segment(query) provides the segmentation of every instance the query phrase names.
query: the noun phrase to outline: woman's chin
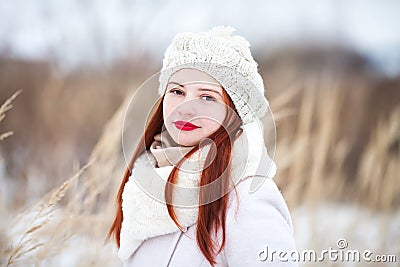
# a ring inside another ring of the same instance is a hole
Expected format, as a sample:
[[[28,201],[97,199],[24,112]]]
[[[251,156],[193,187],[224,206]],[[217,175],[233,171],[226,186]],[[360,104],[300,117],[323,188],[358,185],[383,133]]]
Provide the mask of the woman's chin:
[[[177,143],[181,146],[185,146],[189,147],[190,146],[194,146],[198,144],[198,142],[194,141],[184,141],[178,140],[178,141]]]
[[[183,131],[179,131],[179,132],[173,135],[172,137],[177,144],[181,146],[194,146],[198,144],[201,138],[198,138],[197,134],[191,133],[193,132]]]
[[[194,146],[198,144],[199,142],[199,140],[196,140],[187,136],[183,136],[182,133],[175,141],[178,145],[183,146]]]

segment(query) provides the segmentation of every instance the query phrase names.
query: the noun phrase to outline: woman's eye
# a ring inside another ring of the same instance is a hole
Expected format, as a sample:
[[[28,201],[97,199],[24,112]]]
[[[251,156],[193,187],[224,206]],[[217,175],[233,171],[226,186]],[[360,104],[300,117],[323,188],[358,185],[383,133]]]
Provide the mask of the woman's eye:
[[[170,93],[177,95],[183,95],[183,92],[181,90],[177,89],[172,89],[171,88]]]
[[[213,97],[208,95],[204,95],[203,97],[202,95],[202,99],[203,99],[207,101],[215,101],[217,100]]]

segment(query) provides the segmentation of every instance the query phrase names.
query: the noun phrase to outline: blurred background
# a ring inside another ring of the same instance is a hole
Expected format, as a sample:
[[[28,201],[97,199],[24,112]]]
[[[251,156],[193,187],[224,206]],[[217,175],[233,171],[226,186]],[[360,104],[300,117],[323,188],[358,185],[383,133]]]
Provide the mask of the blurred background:
[[[103,242],[114,213],[114,198],[125,168],[121,144],[121,131],[123,116],[131,95],[149,77],[160,70],[164,51],[176,33],[184,31],[205,31],[219,24],[234,26],[236,33],[247,38],[264,80],[268,99],[276,121],[277,139],[275,160],[279,169],[275,179],[291,211],[298,251],[314,249],[319,252],[330,247],[338,249],[337,242],[342,237],[348,242],[348,249],[370,250],[376,254],[397,255],[397,263],[370,262],[366,265],[399,266],[400,254],[400,32],[400,0],[367,1],[356,0],[246,1],[94,1],[0,0],[0,101],[3,106],[0,113],[0,264],[7,266],[90,266],[120,266],[113,244]],[[302,262],[300,266],[365,266],[365,262],[326,261],[322,262]],[[10,99],[18,90],[20,94]]]

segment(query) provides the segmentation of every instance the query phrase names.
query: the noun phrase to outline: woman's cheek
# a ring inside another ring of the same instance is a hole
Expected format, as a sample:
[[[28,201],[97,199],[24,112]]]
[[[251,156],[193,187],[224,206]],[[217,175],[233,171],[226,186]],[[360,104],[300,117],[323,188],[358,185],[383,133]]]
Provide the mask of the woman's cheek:
[[[163,110],[164,116],[164,120],[171,120],[170,116],[174,111],[177,108],[175,107],[179,104],[175,103],[178,101],[170,97],[166,97],[163,104],[164,106]]]
[[[220,122],[217,118],[206,118],[208,119],[203,118],[201,121],[201,126],[202,124],[203,130],[206,132],[204,133],[208,135],[210,134],[220,127],[221,123]]]
[[[218,124],[221,125],[225,118],[227,113],[226,111],[226,107],[222,104],[219,104],[214,110],[213,108],[212,114],[213,112],[212,119],[214,124]]]

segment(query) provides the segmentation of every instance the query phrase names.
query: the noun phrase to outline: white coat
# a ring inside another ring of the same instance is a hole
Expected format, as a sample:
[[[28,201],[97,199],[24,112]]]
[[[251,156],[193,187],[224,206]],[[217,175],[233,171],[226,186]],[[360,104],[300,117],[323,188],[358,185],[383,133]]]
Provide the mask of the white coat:
[[[255,192],[249,193],[254,177],[247,175],[236,184],[237,198],[235,190],[229,191],[229,199],[226,217],[226,238],[225,247],[215,259],[218,267],[227,266],[297,266],[296,262],[291,259],[291,254],[296,252],[295,243],[293,236],[293,226],[288,208],[281,193],[272,178],[267,178]],[[177,231],[148,238],[135,248],[134,253],[123,261],[125,267],[157,266],[184,267],[200,267],[211,266],[198,247],[196,240],[196,223],[188,227],[186,232]]]
[[[246,266],[298,266],[295,262],[290,261],[289,253],[295,250],[295,243],[293,237],[293,229],[290,214],[282,196],[273,180],[267,179],[259,189],[253,194],[248,193],[251,177],[240,182],[236,187],[240,198],[240,205],[236,216],[235,211],[236,199],[234,191],[229,192],[233,198],[227,211],[226,228],[226,246],[217,258],[217,266],[241,267]],[[194,267],[200,267],[211,266],[198,248],[195,237],[196,224],[188,228],[187,233],[177,232],[151,238],[145,241],[128,260],[124,262],[124,267],[149,266]],[[268,245],[268,253],[272,255],[272,250],[276,250],[273,263],[266,257],[267,247]],[[278,258],[280,251],[287,251],[286,260],[281,262]]]

